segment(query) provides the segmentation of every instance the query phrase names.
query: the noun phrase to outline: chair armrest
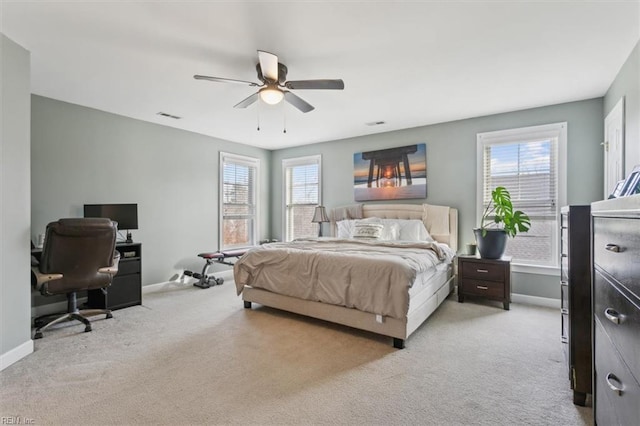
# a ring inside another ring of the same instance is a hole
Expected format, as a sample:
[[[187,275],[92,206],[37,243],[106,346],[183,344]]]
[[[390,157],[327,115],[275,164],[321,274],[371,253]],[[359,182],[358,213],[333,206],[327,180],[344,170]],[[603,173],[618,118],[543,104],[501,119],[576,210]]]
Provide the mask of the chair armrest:
[[[114,255],[113,262],[112,266],[105,267],[98,269],[99,272],[104,273],[110,274],[112,277],[116,275],[118,271],[119,262],[120,258],[120,254],[117,250]]]
[[[42,284],[51,281],[57,280],[63,278],[63,274],[53,273],[44,273],[40,272],[38,266],[33,266],[32,271],[36,279],[36,288],[40,288]]]

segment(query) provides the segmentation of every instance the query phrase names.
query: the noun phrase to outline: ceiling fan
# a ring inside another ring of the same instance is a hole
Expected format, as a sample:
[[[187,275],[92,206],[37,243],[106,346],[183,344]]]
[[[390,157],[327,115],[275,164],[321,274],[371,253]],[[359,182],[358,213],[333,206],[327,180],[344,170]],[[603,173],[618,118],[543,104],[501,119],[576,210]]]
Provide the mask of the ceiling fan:
[[[245,108],[253,104],[259,99],[270,105],[279,104],[283,99],[304,113],[311,112],[315,108],[289,90],[344,90],[344,82],[340,79],[324,79],[308,80],[286,81],[288,69],[284,64],[278,62],[278,58],[275,54],[258,50],[259,63],[256,65],[257,75],[261,83],[200,75],[194,75],[194,79],[226,83],[241,84],[260,88],[257,92],[246,98],[234,106],[234,108]]]

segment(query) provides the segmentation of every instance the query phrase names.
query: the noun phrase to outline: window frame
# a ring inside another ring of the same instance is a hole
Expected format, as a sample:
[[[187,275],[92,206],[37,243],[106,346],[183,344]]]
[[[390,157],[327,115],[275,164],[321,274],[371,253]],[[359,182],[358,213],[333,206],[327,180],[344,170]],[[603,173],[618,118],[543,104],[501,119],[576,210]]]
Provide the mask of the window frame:
[[[218,237],[220,250],[238,248],[252,247],[258,245],[260,206],[260,196],[260,159],[248,156],[220,151],[219,160],[219,201],[218,205],[219,210]],[[255,173],[253,189],[254,193],[254,210],[252,231],[250,235],[251,242],[247,245],[231,245],[225,246],[224,241],[224,167],[226,162],[232,162],[238,164],[245,165],[249,167],[255,167]]]
[[[556,224],[553,228],[552,241],[552,254],[553,264],[521,263],[514,259],[512,271],[519,272],[558,276],[560,269],[559,249],[560,239],[559,225],[560,221],[560,210],[567,202],[567,121],[549,124],[478,133],[477,138],[477,149],[476,158],[477,162],[476,191],[476,222],[479,226],[484,209],[483,204],[484,178],[484,150],[487,145],[509,144],[522,143],[533,140],[538,140],[546,138],[557,138],[556,173],[556,184],[557,198],[555,208]]]
[[[283,241],[289,241],[287,218],[288,217],[287,210],[287,169],[293,167],[314,164],[318,164],[318,201],[317,205],[322,205],[322,155],[320,154],[306,156],[282,159],[282,206],[283,210],[282,219]]]

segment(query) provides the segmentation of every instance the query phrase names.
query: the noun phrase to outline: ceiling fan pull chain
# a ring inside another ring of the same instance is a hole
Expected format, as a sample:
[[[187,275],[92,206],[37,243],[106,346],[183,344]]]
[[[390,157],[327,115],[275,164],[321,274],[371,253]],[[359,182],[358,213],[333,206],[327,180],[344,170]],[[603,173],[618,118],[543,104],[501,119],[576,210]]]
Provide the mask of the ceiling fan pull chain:
[[[286,124],[286,109],[284,104],[286,103],[282,102],[281,101],[283,113],[283,133],[285,134],[287,133]]]
[[[260,106],[259,103],[256,109],[257,115],[257,131],[260,131]]]

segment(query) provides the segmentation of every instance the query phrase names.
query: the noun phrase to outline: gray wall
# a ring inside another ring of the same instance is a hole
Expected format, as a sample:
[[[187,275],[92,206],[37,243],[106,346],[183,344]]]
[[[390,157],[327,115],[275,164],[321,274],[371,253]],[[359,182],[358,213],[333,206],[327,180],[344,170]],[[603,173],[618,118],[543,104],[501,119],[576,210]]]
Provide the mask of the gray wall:
[[[604,116],[606,117],[621,97],[625,97],[624,105],[625,111],[625,177],[629,174],[635,165],[640,165],[640,40],[633,50],[608,90],[604,98]]]
[[[32,239],[43,233],[47,223],[62,217],[82,217],[84,203],[138,203],[139,230],[132,232],[134,241],[142,243],[143,285],[168,281],[185,269],[200,270],[203,264],[196,253],[218,249],[218,208],[219,152],[223,151],[255,157],[261,159],[261,188],[260,201],[263,214],[260,223],[260,239],[269,235],[269,220],[270,198],[268,181],[271,152],[198,134],[137,120],[34,95],[32,101],[31,177],[32,185]]]
[[[0,307],[0,370],[33,351],[33,345],[30,334],[30,279],[28,242],[30,231],[30,165],[29,161],[30,146],[29,142],[30,134],[29,124],[30,118],[30,53],[0,33],[0,97],[1,101],[0,116],[1,127],[0,154]]]
[[[272,229],[274,238],[282,238],[282,159],[321,153],[323,166],[322,203],[328,207],[354,203],[353,188],[353,154],[357,152],[425,142],[427,146],[427,169],[428,192],[426,200],[411,200],[407,202],[449,205],[459,208],[459,248],[467,241],[473,241],[472,229],[476,224],[476,133],[568,121],[568,202],[572,204],[588,203],[601,199],[601,190],[603,183],[603,156],[600,144],[603,132],[603,107],[602,98],[588,100],[439,124],[274,151],[271,175],[273,196]],[[527,295],[556,298],[560,298],[558,280],[555,276],[517,273],[513,279],[513,292]]]

